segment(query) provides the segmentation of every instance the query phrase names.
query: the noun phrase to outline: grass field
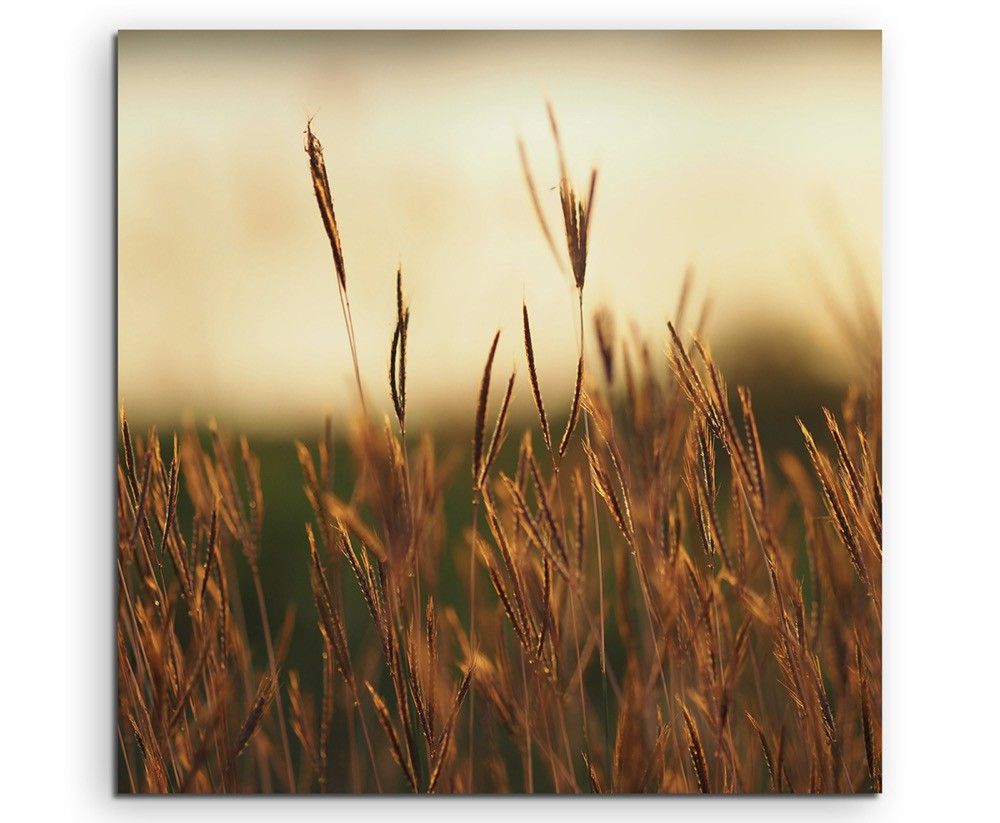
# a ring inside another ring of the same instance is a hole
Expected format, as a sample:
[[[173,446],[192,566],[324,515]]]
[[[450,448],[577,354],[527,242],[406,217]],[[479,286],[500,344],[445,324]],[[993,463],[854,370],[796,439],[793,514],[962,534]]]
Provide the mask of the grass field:
[[[526,304],[517,334],[525,353],[512,374],[494,362],[495,330],[483,330],[483,381],[469,396],[465,424],[419,432],[407,427],[406,379],[409,314],[404,271],[397,273],[396,332],[385,341],[386,383],[366,386],[353,359],[359,416],[347,431],[322,425],[300,439],[250,441],[210,426],[171,433],[131,429],[123,412],[118,475],[118,761],[121,792],[687,792],[881,792],[881,348],[878,310],[862,296],[850,310],[817,298],[817,310],[833,313],[854,361],[853,384],[832,385],[807,363],[776,378],[748,367],[751,351],[717,362],[702,306],[693,303],[688,279],[679,295],[650,295],[670,318],[658,339],[640,340],[586,297],[591,210],[601,193],[596,169],[578,189],[568,174],[555,116],[549,113],[560,168],[558,193],[540,191],[521,146],[528,200],[557,267],[572,281],[579,357],[571,396],[547,393],[532,341],[548,331]],[[356,348],[348,276],[323,149],[309,126],[305,150],[321,222],[329,241],[345,333]],[[390,396],[394,414],[381,421],[368,409],[374,392]],[[533,418],[510,414],[513,393],[532,398]],[[559,198],[559,222],[548,220],[548,197]]]

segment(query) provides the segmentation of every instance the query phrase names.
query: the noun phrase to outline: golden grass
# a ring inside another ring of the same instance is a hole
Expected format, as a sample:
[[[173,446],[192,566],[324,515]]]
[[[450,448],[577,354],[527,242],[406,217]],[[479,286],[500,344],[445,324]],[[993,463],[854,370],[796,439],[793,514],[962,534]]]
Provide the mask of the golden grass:
[[[122,413],[118,481],[118,741],[125,792],[880,792],[881,602],[880,362],[877,320],[839,315],[867,378],[846,397],[839,416],[824,408],[827,433],[820,439],[801,422],[802,453],[772,453],[760,436],[749,389],[730,390],[703,337],[704,311],[693,335],[684,331],[691,276],[657,350],[619,337],[606,309],[593,313],[594,351],[584,337],[584,288],[597,174],[582,197],[570,182],[556,120],[548,109],[559,167],[565,255],[561,256],[521,144],[519,150],[533,209],[558,266],[572,273],[578,305],[579,358],[564,435],[554,444],[539,385],[527,305],[522,312],[528,378],[540,425],[522,432],[514,465],[497,469],[516,377],[511,373],[489,433],[490,387],[499,331],[492,337],[477,397],[470,395],[472,521],[458,529],[445,518],[442,500],[453,475],[439,465],[431,438],[408,439],[406,425],[407,307],[400,268],[387,380],[397,426],[370,418],[357,361],[346,270],[322,148],[309,125],[305,142],[314,193],[330,244],[362,411],[352,437],[354,486],[347,499],[334,494],[330,422],[314,448],[296,443],[312,520],[283,550],[310,577],[314,603],[291,603],[274,643],[259,563],[264,506],[259,464],[245,438],[235,444],[213,425],[207,444],[193,430],[180,433],[166,457],[155,430],[136,438]],[[284,662],[292,632],[318,632],[322,650],[322,692],[311,695]],[[267,655],[255,660],[236,572],[239,563],[248,569]],[[349,631],[343,594],[350,586],[361,596],[370,626]],[[451,598],[438,579],[443,562],[469,574],[467,591]],[[548,461],[535,457],[534,436],[541,435]],[[193,520],[177,522],[181,501]]]

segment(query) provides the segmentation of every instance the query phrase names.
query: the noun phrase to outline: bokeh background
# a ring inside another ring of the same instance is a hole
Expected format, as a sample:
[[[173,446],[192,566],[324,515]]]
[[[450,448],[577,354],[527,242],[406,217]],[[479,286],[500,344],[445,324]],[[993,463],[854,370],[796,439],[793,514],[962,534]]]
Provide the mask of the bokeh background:
[[[301,134],[309,117],[325,146],[344,246],[363,377],[377,405],[389,409],[385,375],[394,317],[394,269],[402,262],[412,311],[409,372],[410,417],[416,427],[468,421],[486,348],[495,328],[504,329],[498,364],[521,358],[519,330],[522,297],[537,317],[536,347],[546,393],[569,392],[576,360],[569,283],[559,274],[538,231],[520,171],[515,139],[524,138],[549,216],[558,221],[557,170],[543,102],[550,98],[558,114],[571,170],[578,180],[599,167],[586,296],[589,310],[604,304],[660,345],[686,266],[696,268],[696,298],[712,297],[710,338],[721,359],[762,393],[770,380],[786,398],[789,379],[830,391],[850,377],[849,365],[816,282],[845,297],[858,277],[879,300],[881,228],[881,45],[879,32],[123,32],[118,41],[119,394],[134,422],[167,425],[215,417],[225,426],[268,436],[315,429],[325,412],[341,423],[357,408],[328,244],[312,196]]]

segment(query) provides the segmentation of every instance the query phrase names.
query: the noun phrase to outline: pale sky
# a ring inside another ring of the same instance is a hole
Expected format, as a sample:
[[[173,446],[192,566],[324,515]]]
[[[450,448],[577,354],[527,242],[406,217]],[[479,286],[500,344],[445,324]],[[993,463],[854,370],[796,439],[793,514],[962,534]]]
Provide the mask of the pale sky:
[[[575,349],[571,295],[537,228],[518,164],[516,137],[524,137],[546,208],[558,229],[558,176],[543,103],[548,97],[556,109],[572,173],[581,185],[593,164],[599,168],[585,299],[589,310],[604,304],[660,340],[687,264],[697,269],[697,296],[712,294],[716,334],[762,316],[797,322],[830,345],[822,304],[803,271],[816,259],[835,281],[844,275],[829,234],[830,214],[866,264],[874,294],[879,297],[881,241],[881,44],[878,32],[705,33],[701,32],[264,33],[126,32],[119,36],[119,393],[132,415],[172,422],[189,413],[254,427],[312,424],[328,409],[341,416],[353,412],[352,374],[328,243],[313,198],[301,136],[309,116],[323,143],[341,231],[363,375],[371,397],[388,409],[386,373],[394,316],[395,269],[401,260],[411,307],[408,395],[413,418],[471,408],[492,332],[503,329],[497,367],[524,371],[520,335],[521,297],[532,311],[543,388],[557,398],[572,383]]]

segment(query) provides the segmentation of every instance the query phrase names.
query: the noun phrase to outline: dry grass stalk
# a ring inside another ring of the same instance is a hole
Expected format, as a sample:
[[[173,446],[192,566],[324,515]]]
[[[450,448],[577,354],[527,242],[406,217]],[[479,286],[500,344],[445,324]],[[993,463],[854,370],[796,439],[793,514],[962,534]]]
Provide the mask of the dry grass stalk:
[[[404,303],[402,288],[402,267],[397,269],[396,296],[397,318],[390,351],[389,379],[392,402],[400,429],[401,436],[405,441],[406,397],[406,357],[409,321],[410,315],[408,306]]]
[[[367,418],[367,404],[359,370],[356,340],[353,321],[347,289],[347,276],[339,231],[333,206],[333,200],[324,158],[322,145],[311,129],[311,120],[307,123],[305,149],[308,156],[310,173],[315,197],[322,221],[330,243],[337,279],[342,311],[351,351],[357,388],[362,408]]]
[[[532,394],[541,425],[541,430],[546,449],[552,455],[552,444],[548,420],[546,416],[537,374],[534,352],[532,342],[529,317],[527,307],[523,303],[522,308],[524,345]]]

